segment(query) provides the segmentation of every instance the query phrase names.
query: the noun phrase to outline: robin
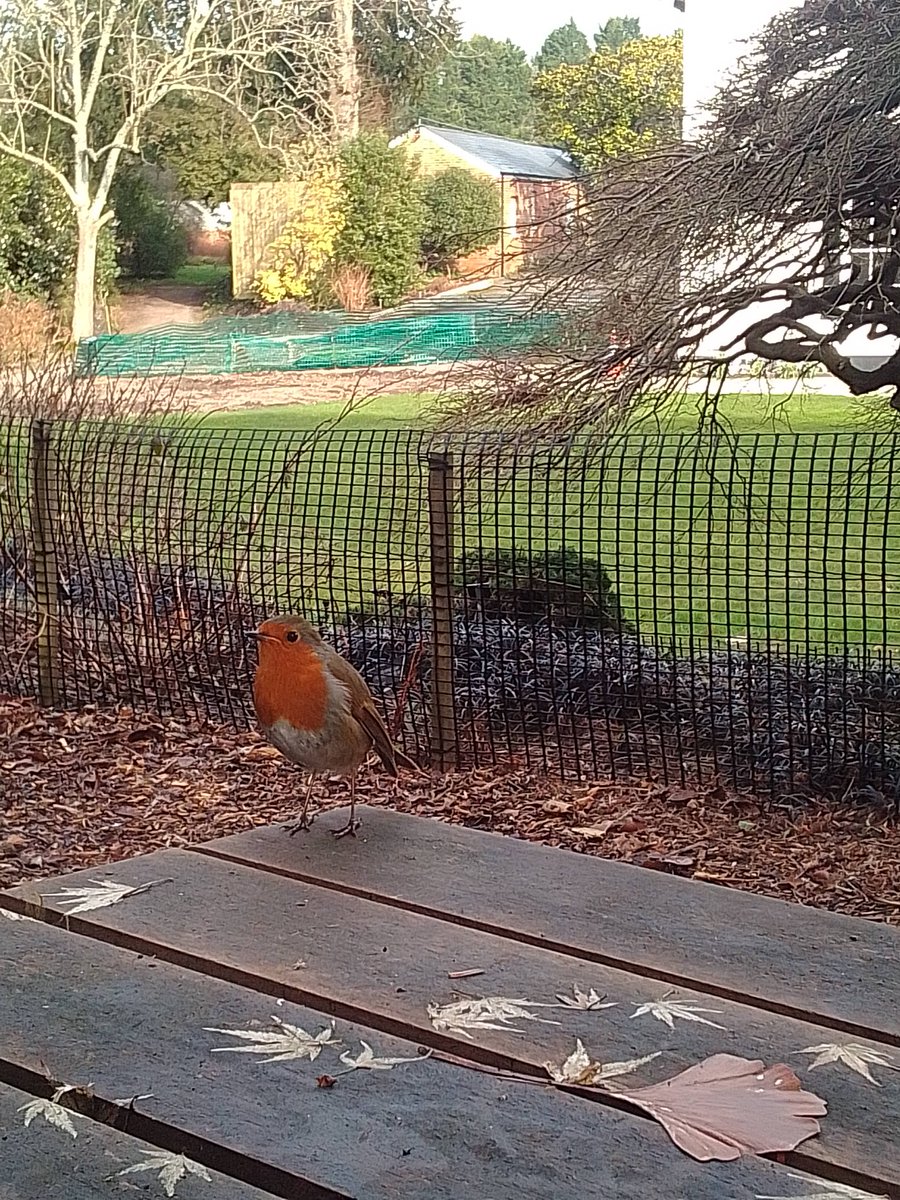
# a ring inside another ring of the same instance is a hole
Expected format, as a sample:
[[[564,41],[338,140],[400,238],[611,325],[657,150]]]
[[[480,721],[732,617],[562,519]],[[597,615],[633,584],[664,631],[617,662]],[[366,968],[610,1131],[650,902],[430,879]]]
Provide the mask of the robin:
[[[347,826],[335,832],[336,838],[354,834],[358,825],[354,818],[356,776],[373,746],[391,778],[398,778],[398,764],[418,772],[418,766],[394,747],[364,678],[340,655],[324,641],[308,621],[296,616],[270,618],[249,634],[259,645],[259,661],[253,684],[254,707],[261,727],[270,742],[288,759],[309,771],[309,781],[299,821],[288,828],[291,834],[310,828],[309,805],[314,778],[319,772],[350,777],[350,816]]]

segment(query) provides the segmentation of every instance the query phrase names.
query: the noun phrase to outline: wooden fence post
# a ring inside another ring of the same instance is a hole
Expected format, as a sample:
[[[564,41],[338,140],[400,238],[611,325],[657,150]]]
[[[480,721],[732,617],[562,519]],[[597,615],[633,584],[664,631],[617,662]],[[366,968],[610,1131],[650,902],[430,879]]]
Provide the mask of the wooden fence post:
[[[38,626],[36,634],[38,685],[39,702],[46,707],[58,707],[62,694],[60,660],[58,573],[54,530],[59,518],[56,468],[51,440],[51,423],[41,420],[33,420],[30,431],[31,483],[32,496],[31,513],[31,533]]]
[[[454,559],[453,513],[455,486],[455,475],[452,456],[445,452],[428,452],[428,500],[432,609],[432,694],[431,698],[432,762],[434,767],[443,771],[456,764],[458,756],[454,685],[453,569]]]

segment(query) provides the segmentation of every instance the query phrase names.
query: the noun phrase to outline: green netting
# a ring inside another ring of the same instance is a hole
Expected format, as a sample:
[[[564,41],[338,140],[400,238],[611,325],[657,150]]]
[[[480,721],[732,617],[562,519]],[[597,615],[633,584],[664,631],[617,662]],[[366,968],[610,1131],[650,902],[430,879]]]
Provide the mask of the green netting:
[[[351,318],[335,313],[301,314],[279,313],[253,317],[222,317],[194,326],[165,326],[143,334],[98,336],[79,344],[77,362],[80,373],[97,375],[166,374],[201,375],[420,364],[476,357],[484,353],[527,348],[544,339],[556,320],[530,316],[508,309],[484,309],[473,311],[454,311],[393,318]]]

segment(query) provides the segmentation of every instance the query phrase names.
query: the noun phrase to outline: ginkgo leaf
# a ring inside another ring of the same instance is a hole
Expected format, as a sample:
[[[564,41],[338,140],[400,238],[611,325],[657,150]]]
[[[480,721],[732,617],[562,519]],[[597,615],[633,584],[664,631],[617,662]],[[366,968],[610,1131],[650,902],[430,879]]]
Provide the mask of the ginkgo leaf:
[[[888,1200],[888,1196],[872,1194],[848,1185],[827,1182],[819,1184],[823,1190],[795,1196],[757,1196],[755,1200]],[[787,1177],[809,1185],[810,1181],[808,1177],[791,1174]]]
[[[565,1007],[587,1011],[595,1011],[616,1006],[616,1002],[604,1002],[604,997],[598,994],[596,990],[592,988],[587,992],[581,990],[578,985],[574,985],[572,995],[557,994],[557,1000]]]
[[[676,1001],[660,1000],[638,1006],[630,1019],[634,1019],[646,1015],[650,1015],[666,1024],[670,1029],[674,1029],[675,1019],[696,1022],[721,1030],[726,1028],[697,1014],[705,1013],[718,1015],[721,1011]]]
[[[581,1040],[576,1038],[576,1048],[568,1058],[560,1065],[547,1062],[543,1064],[553,1082],[561,1084],[572,1084],[584,1086],[596,1086],[612,1078],[628,1074],[645,1064],[660,1056],[661,1052],[655,1052],[637,1059],[604,1064],[591,1059]]]
[[[75,1113],[57,1102],[64,1093],[75,1089],[67,1086],[56,1089],[51,1100],[43,1099],[36,1099],[20,1107],[17,1111],[23,1114],[24,1124],[27,1129],[37,1117],[42,1117],[46,1122],[68,1134],[73,1138],[77,1138],[77,1131],[71,1118],[81,1118],[82,1114]]]
[[[860,1044],[850,1043],[842,1045],[827,1043],[808,1047],[797,1052],[801,1054],[812,1054],[817,1056],[807,1069],[812,1070],[831,1063],[841,1063],[864,1078],[875,1086],[882,1086],[881,1082],[872,1075],[869,1066],[877,1066],[899,1072],[900,1068],[887,1052]]]
[[[396,1066],[426,1059],[431,1055],[430,1049],[426,1054],[410,1057],[377,1057],[371,1045],[364,1041],[360,1040],[362,1050],[354,1060],[349,1050],[340,1055],[340,1061],[346,1065],[349,1070],[365,1069],[380,1070],[389,1070]]]
[[[763,1063],[728,1054],[717,1054],[661,1083],[633,1091],[624,1091],[617,1094],[657,1119],[677,1146],[699,1161],[730,1161],[744,1154],[762,1154],[792,1150],[820,1130],[817,1118],[827,1113],[826,1103],[813,1093],[803,1091],[795,1073],[783,1063],[766,1069]]]
[[[57,893],[46,893],[41,896],[43,900],[55,899],[59,901],[59,907],[72,905],[64,910],[69,915],[100,909],[114,905],[129,897],[145,892],[160,883],[169,881],[160,880],[137,886],[132,886],[110,881],[100,881],[92,880],[93,887],[75,888],[65,888]]]
[[[525,1031],[511,1027],[510,1022],[521,1020],[539,1021],[551,1024],[560,1023],[539,1017],[528,1009],[547,1006],[523,999],[513,999],[495,996],[476,999],[466,999],[442,1006],[433,1004],[427,1005],[427,1011],[435,1030],[457,1032],[471,1040],[470,1030],[498,1030],[520,1034]]]
[[[335,1028],[333,1021],[329,1026],[312,1035],[300,1027],[286,1023],[274,1015],[271,1019],[276,1026],[276,1030],[237,1030],[206,1027],[205,1031],[231,1036],[250,1044],[245,1045],[215,1048],[211,1052],[225,1052],[267,1054],[271,1056],[260,1060],[265,1063],[307,1058],[311,1062],[317,1058],[323,1046],[340,1044],[338,1039],[331,1038]]]
[[[177,1184],[188,1175],[193,1175],[207,1182],[213,1182],[206,1167],[189,1159],[184,1155],[165,1151],[147,1150],[145,1159],[116,1173],[121,1176],[150,1171],[155,1172],[167,1197],[174,1197]]]

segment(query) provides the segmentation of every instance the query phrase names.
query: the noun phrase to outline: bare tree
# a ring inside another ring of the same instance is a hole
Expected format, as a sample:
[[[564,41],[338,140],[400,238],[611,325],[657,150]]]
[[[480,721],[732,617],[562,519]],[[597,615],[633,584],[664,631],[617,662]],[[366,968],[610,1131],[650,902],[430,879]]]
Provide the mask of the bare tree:
[[[700,378],[713,402],[729,370],[752,355],[769,362],[826,369],[856,396],[891,387],[895,409],[900,403],[900,0],[810,0],[769,24],[716,101],[695,141],[668,145],[641,159],[616,161],[587,181],[581,211],[551,263],[541,305],[561,321],[539,363],[503,365],[493,376],[493,399],[503,401],[512,418],[558,433],[617,419],[648,403],[657,410]],[[470,411],[485,411],[483,390],[475,389]]]
[[[93,335],[95,273],[99,234],[113,216],[109,203],[110,189],[124,153],[139,153],[142,127],[148,114],[169,94],[214,95],[242,110],[262,137],[288,134],[294,143],[320,135],[334,77],[334,23],[317,0],[189,0],[174,5],[148,0],[8,0],[0,11],[0,152],[39,168],[56,181],[72,204],[78,229],[72,338],[78,340]]]

